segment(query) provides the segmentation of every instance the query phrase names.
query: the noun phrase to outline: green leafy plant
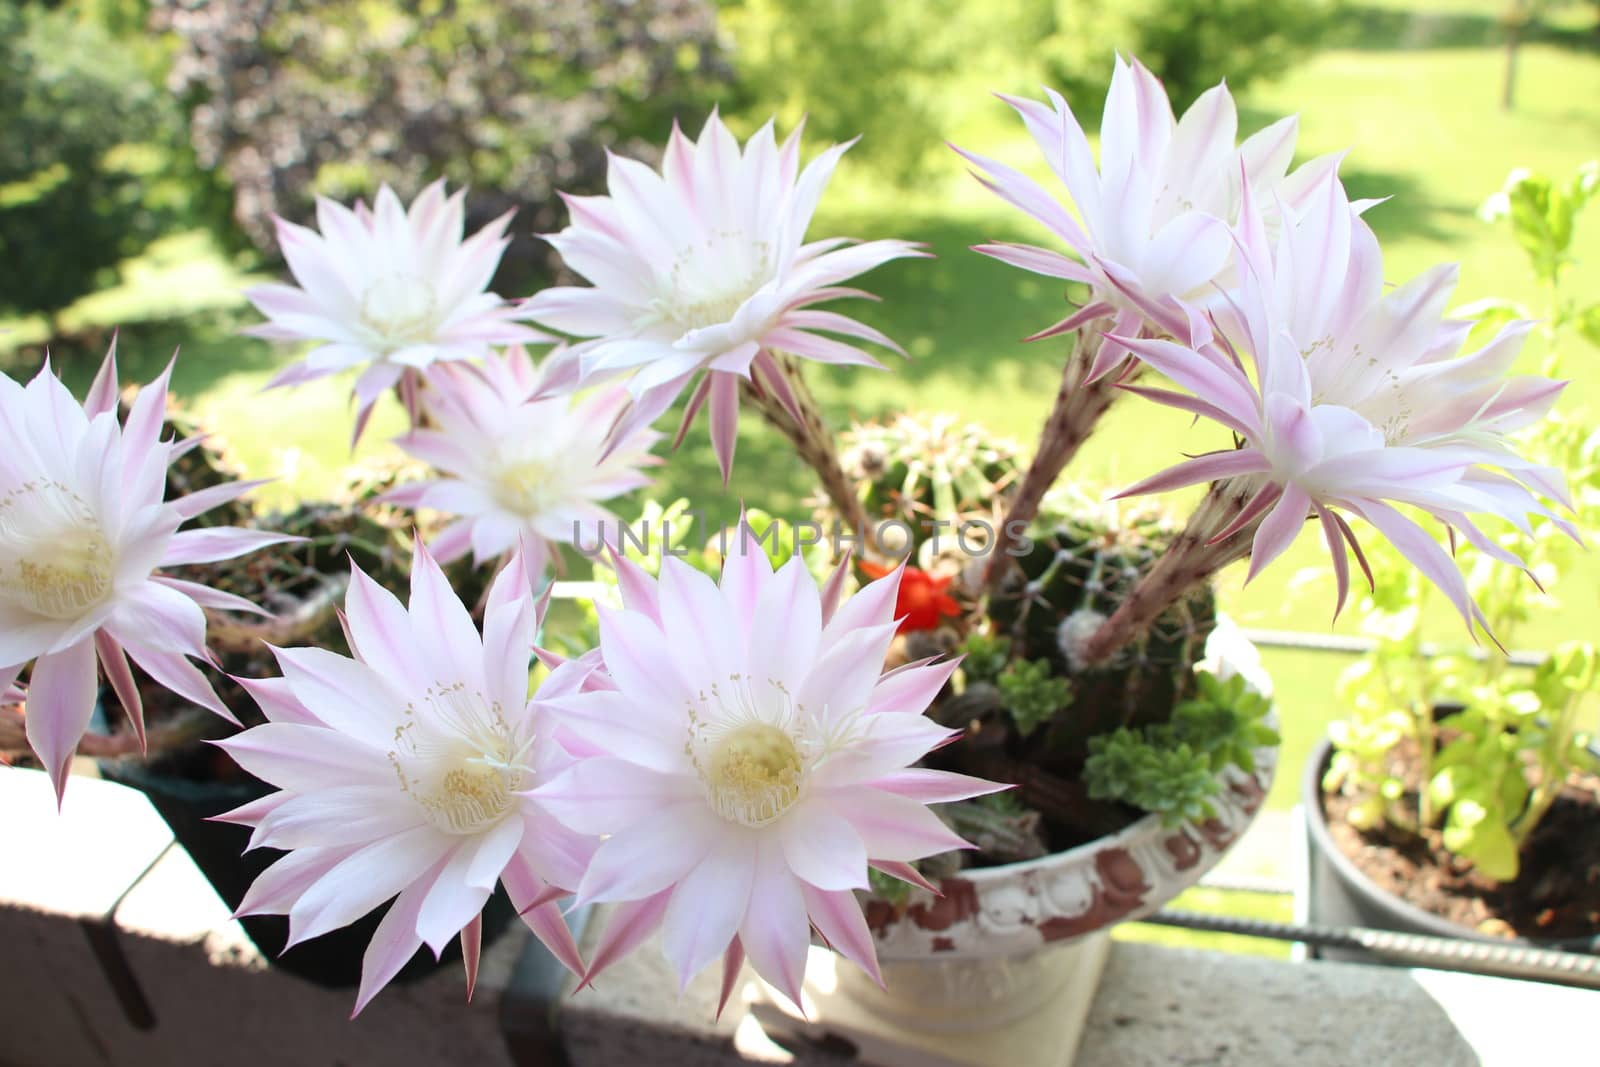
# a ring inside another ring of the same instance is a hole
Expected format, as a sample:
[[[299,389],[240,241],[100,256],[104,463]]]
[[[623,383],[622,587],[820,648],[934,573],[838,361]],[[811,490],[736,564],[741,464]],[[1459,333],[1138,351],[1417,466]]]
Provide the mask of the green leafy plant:
[[[1164,739],[1154,740],[1149,732],[1124,727],[1109,735],[1100,735],[1090,740],[1090,755],[1085,765],[1085,778],[1091,798],[1119,801],[1160,815],[1163,825],[1173,827],[1187,821],[1209,819],[1216,813],[1210,801],[1217,791],[1217,783],[1208,758],[1185,743],[1171,745]]]
[[[1049,661],[1041,660],[1016,661],[1008,665],[998,676],[998,686],[1002,703],[1011,716],[1020,735],[1026,738],[1072,702],[1072,687],[1069,679],[1052,676]]]
[[[1181,744],[1186,744],[1207,758],[1213,771],[1219,772],[1229,766],[1236,766],[1247,772],[1255,771],[1255,749],[1279,743],[1279,733],[1264,720],[1272,707],[1268,698],[1249,687],[1244,677],[1236,674],[1225,680],[1207,672],[1196,672],[1198,695],[1179,704],[1170,723],[1171,736]]]
[[[1487,199],[1479,209],[1479,216],[1488,222],[1509,221],[1513,238],[1527,256],[1534,276],[1544,290],[1545,307],[1535,310],[1510,301],[1492,299],[1479,302],[1462,310],[1476,314],[1495,326],[1514,318],[1539,319],[1553,360],[1556,352],[1556,339],[1570,328],[1595,346],[1600,346],[1600,299],[1585,305],[1560,289],[1564,274],[1576,260],[1574,243],[1579,217],[1586,204],[1600,192],[1600,159],[1582,164],[1563,182],[1519,168],[1510,172],[1503,188]],[[1542,373],[1553,374],[1553,366]]]
[[[1005,669],[1010,657],[1011,643],[1008,638],[980,633],[975,633],[968,637],[962,648],[962,669],[968,684],[995,682]]]
[[[1198,692],[1175,709],[1171,721],[1138,728],[1126,727],[1090,739],[1084,775],[1092,799],[1119,801],[1160,815],[1165,826],[1215,816],[1211,800],[1221,788],[1218,773],[1233,765],[1248,773],[1255,769],[1255,749],[1279,743],[1279,733],[1266,721],[1271,708],[1270,700],[1250,687],[1241,674],[1224,679],[1205,671],[1196,672]]]

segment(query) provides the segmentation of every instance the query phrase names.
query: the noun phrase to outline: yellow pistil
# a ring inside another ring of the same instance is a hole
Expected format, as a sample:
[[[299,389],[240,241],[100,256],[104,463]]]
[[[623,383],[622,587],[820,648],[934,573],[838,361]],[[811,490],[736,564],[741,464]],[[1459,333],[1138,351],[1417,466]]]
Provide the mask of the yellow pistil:
[[[551,468],[537,459],[510,464],[501,469],[493,481],[492,494],[496,503],[512,514],[533,517],[548,510],[556,494]]]
[[[111,548],[85,503],[68,489],[54,482],[27,483],[0,500],[0,597],[25,610],[59,621],[76,620],[105,599],[113,585],[114,565]]]
[[[706,763],[705,776],[713,806],[722,817],[749,827],[765,825],[781,816],[798,798],[803,772],[801,755],[794,741],[781,728],[762,722],[748,722],[738,727],[719,740]]]
[[[423,806],[441,828],[457,833],[477,833],[500,819],[512,805],[506,774],[496,768],[481,764],[463,764],[450,770],[443,775],[438,787],[422,799]]]
[[[360,323],[393,349],[430,340],[436,326],[439,310],[434,290],[427,281],[413,274],[395,274],[382,277],[369,286],[363,294],[359,311]]]
[[[401,724],[394,730],[394,747],[387,753],[401,790],[421,806],[431,824],[445,832],[464,835],[483,833],[513,810],[516,794],[531,787],[534,773],[526,762],[534,740],[532,735],[521,736],[511,726],[498,703],[460,683],[430,686],[420,708],[408,704]]]

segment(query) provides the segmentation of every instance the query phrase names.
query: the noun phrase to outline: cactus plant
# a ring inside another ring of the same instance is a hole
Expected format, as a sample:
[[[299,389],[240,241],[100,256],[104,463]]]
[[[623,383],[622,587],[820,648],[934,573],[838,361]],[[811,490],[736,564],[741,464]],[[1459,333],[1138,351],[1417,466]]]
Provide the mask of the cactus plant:
[[[969,531],[974,541],[996,526],[1002,503],[1020,475],[1019,447],[977,424],[963,422],[951,414],[901,414],[886,423],[862,423],[843,434],[843,462],[846,472],[855,482],[869,522],[876,524],[901,523],[910,531],[913,552],[937,542],[941,553],[957,549],[957,532],[963,522],[979,522],[983,526]],[[918,557],[923,567],[931,567],[932,560]]]
[[[932,762],[947,768],[1014,783],[1017,811],[1002,819],[973,800],[948,806],[945,819],[968,830],[1005,829],[985,835],[999,850],[984,852],[978,862],[1009,862],[1021,857],[1017,842],[1036,838],[1055,850],[1120,829],[1134,818],[1148,792],[1108,790],[1085,766],[1096,753],[1105,771],[1107,744],[1119,737],[1120,751],[1152,730],[1164,737],[1176,729],[1180,708],[1194,719],[1217,703],[1209,689],[1196,701],[1196,665],[1217,619],[1210,587],[1201,587],[1174,605],[1138,640],[1108,664],[1088,666],[1076,654],[1076,644],[1118,607],[1119,599],[1159,559],[1177,528],[1159,512],[1146,508],[1106,507],[1078,493],[1051,498],[1048,513],[1016,548],[1019,564],[989,597],[983,614],[966,620],[973,628],[961,645],[966,657],[954,691],[942,698],[932,713],[944,724],[965,731],[962,739],[939,752]],[[1201,769],[1207,790],[1215,787],[1209,747],[1180,755]]]
[[[1178,530],[1161,512],[1147,508],[1113,508],[1071,500],[1051,502],[1057,512],[1039,525],[1006,581],[990,597],[988,612],[995,634],[1011,639],[1014,659],[1046,660],[1055,675],[1072,680],[1072,716],[1058,717],[1043,733],[1043,763],[1075,771],[1087,751],[1088,737],[1125,727],[1165,721],[1193,689],[1193,669],[1216,622],[1215,601],[1209,586],[1201,586],[1166,610],[1146,632],[1109,663],[1087,669],[1078,658],[1078,646],[1114,611],[1125,593],[1159,559]]]

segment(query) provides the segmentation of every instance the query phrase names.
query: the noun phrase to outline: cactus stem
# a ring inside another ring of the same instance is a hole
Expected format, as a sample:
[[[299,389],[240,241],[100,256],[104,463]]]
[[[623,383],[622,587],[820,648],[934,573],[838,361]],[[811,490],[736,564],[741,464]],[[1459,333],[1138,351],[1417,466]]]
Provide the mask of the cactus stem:
[[[1138,637],[1151,623],[1192,589],[1231,562],[1248,557],[1260,517],[1220,541],[1211,542],[1217,533],[1225,529],[1256,488],[1254,475],[1216,481],[1190,518],[1188,524],[1151,569],[1139,581],[1114,612],[1081,647],[1084,663],[1105,663]]]
[[[1060,387],[1040,438],[1039,446],[997,532],[994,545],[983,574],[983,583],[992,589],[1003,579],[1012,560],[1008,551],[1016,539],[1014,533],[1032,522],[1046,493],[1086,440],[1115,397],[1116,376],[1108,375],[1092,382],[1087,380],[1102,340],[1096,323],[1087,324],[1078,332],[1075,347],[1064,366]]]
[[[754,380],[746,382],[746,391],[766,421],[794,445],[798,454],[818,475],[823,490],[844,523],[859,536],[862,552],[870,557],[880,554],[874,531],[868,523],[864,507],[842,465],[831,434],[827,428],[818,405],[793,357],[773,352],[775,366],[784,378],[796,410],[792,411],[783,403],[774,389],[761,387]]]

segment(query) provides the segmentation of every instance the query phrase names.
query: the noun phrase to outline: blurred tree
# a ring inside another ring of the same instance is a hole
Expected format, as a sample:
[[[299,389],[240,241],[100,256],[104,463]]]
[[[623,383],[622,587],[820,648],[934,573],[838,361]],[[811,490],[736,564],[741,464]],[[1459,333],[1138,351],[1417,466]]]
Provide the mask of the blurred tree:
[[[891,179],[906,183],[917,177],[927,152],[942,151],[955,109],[993,104],[988,98],[975,100],[957,74],[967,69],[1005,70],[1008,83],[991,85],[996,90],[1026,91],[1037,86],[1042,70],[1031,58],[1041,33],[1050,29],[1050,0],[921,0],[917,3],[863,3],[858,0],[719,0],[720,22],[732,45],[738,80],[736,109],[749,125],[776,113],[787,126],[806,117],[809,136],[821,142],[863,138],[850,157]]]
[[[1175,108],[1181,113],[1201,92],[1225,78],[1235,93],[1252,81],[1282,74],[1312,50],[1331,22],[1343,0],[1119,0],[1111,5],[1102,0],[1045,0],[1053,3],[1053,26],[1041,45],[1058,88],[1067,92],[1078,115],[1097,115],[1108,87],[1112,52],[1136,56],[1163,81]]]
[[[0,198],[0,310],[54,313],[108,280],[115,265],[179,223],[203,193],[181,180],[187,148],[181,113],[159,86],[160,54],[145,42],[140,0],[96,0],[92,3],[13,3],[0,7]],[[112,31],[118,25],[134,39],[121,39]]]
[[[714,11],[704,0],[202,0],[154,0],[159,24],[173,29],[182,41],[172,84],[191,104],[191,133],[203,163],[220,168],[233,187],[235,219],[262,248],[272,248],[271,213],[306,221],[317,192],[348,200],[389,182],[407,198],[436,176],[470,185],[469,228],[517,207],[514,241],[495,284],[505,294],[523,293],[547,266],[547,249],[531,235],[557,227],[565,216],[554,191],[594,192],[603,185],[607,147],[639,156],[660,141],[673,116],[696,117],[708,109],[709,91],[728,76],[716,43]]]

